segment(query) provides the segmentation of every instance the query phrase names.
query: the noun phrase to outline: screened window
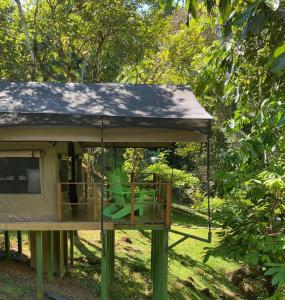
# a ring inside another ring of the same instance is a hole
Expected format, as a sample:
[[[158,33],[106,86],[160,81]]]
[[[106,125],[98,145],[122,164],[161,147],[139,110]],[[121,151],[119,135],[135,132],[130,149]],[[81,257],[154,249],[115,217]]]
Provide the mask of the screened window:
[[[0,194],[41,194],[40,180],[39,157],[0,157]]]

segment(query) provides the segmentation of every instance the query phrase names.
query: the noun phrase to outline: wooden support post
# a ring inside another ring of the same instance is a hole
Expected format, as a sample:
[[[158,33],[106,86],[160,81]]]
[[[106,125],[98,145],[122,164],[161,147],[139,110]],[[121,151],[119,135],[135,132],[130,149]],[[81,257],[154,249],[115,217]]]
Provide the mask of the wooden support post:
[[[70,266],[73,267],[74,265],[74,231],[72,230],[70,231],[69,232],[69,252],[70,262]]]
[[[54,234],[54,252],[55,270],[57,274],[59,277],[63,277],[65,272],[64,254],[63,237],[63,232],[61,231],[55,231]]]
[[[37,298],[39,299],[43,299],[43,256],[42,237],[42,232],[40,231],[36,231],[36,269],[37,287]]]
[[[22,252],[22,233],[21,231],[17,231],[17,240],[18,250],[18,254],[20,254],[21,256]]]
[[[97,184],[94,184],[93,191],[93,215],[95,223],[97,220],[98,222],[99,208],[98,210],[99,206],[99,193]]]
[[[110,286],[112,286],[114,281],[115,273],[115,230],[111,230],[109,231],[110,245],[110,274],[111,272],[110,279]]]
[[[87,202],[88,196],[88,173],[86,172],[84,172],[84,197],[86,200]]]
[[[63,253],[64,267],[66,272],[70,271],[69,270],[68,253],[68,232],[69,231],[65,230],[63,231],[62,231],[63,247]]]
[[[153,288],[153,300],[167,300],[168,298],[167,288],[168,274],[168,229],[162,230],[152,230],[152,235],[151,256],[152,254],[151,261],[151,273]]]
[[[171,209],[172,187],[171,183],[167,183],[166,186],[166,198],[165,215],[165,226],[168,228],[170,228],[171,222]]]
[[[101,285],[100,300],[108,300],[109,298],[109,291],[113,283],[114,277],[114,261],[115,239],[115,231],[113,230],[107,230],[102,233],[102,248],[101,269]]]
[[[5,241],[5,259],[8,260],[10,259],[10,236],[9,231],[5,231],[4,233]]]
[[[56,196],[57,204],[57,221],[59,221],[60,222],[62,218],[62,214],[61,199],[61,184],[59,181],[57,184],[57,192]]]
[[[48,282],[50,282],[50,283],[54,281],[54,246],[54,242],[53,231],[48,231],[47,236],[48,234],[47,241],[47,261],[48,267],[47,265],[48,278]]]
[[[58,239],[59,245],[59,249],[58,247],[59,255],[59,276],[62,277],[64,276],[65,272],[64,255],[63,238],[63,231],[61,231],[63,230],[59,231],[59,241]]]
[[[162,188],[161,179],[159,176],[157,180],[158,188],[158,202],[160,202],[161,204],[162,200]]]
[[[135,183],[131,182],[131,200],[130,198],[131,204],[131,225],[134,225],[135,218],[134,213],[134,204],[135,188]]]

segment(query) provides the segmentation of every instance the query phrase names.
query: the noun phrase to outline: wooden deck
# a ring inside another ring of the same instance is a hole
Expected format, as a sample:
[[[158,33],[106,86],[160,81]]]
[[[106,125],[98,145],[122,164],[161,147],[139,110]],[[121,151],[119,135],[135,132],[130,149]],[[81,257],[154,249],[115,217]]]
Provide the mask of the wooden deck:
[[[101,222],[7,222],[0,222],[0,231],[19,231],[17,230],[26,231],[46,231],[67,230],[101,230]],[[103,223],[104,230],[131,230],[142,229],[149,230],[162,229],[166,227],[162,224],[140,224],[134,225],[120,224],[116,224],[113,222],[108,221]]]

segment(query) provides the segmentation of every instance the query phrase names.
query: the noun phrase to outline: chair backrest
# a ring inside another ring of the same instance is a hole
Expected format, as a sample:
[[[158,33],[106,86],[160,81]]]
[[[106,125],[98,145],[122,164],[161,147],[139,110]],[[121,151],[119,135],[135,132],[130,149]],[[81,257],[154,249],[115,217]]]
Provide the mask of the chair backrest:
[[[120,176],[115,172],[117,170],[115,170],[107,173],[107,178],[109,182],[109,189],[112,194],[114,200],[116,204],[123,206],[126,204],[125,194],[124,193],[125,191],[122,185]]]
[[[118,168],[114,171],[116,175],[120,178],[120,182],[122,186],[123,191],[126,191],[124,192],[130,191],[129,178],[128,173],[123,170]]]

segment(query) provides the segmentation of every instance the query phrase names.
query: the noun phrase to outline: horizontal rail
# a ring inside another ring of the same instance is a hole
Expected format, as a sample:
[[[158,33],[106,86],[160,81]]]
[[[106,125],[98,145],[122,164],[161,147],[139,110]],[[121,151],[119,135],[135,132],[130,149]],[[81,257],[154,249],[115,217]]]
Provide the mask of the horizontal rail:
[[[152,186],[156,185],[158,186],[162,185],[166,185],[170,183],[166,181],[164,182],[158,182],[160,183],[152,182],[112,182],[112,184],[116,184],[129,185],[133,184],[138,185],[145,185]],[[60,182],[61,185],[96,185],[102,185],[102,183],[91,182],[85,183],[87,182]],[[104,185],[108,185],[109,183],[106,182]]]
[[[70,202],[63,202],[60,204],[65,205],[75,205],[73,206],[80,205],[87,205],[85,206],[89,205],[87,206],[92,206],[92,203],[86,203],[78,202],[74,203]]]

